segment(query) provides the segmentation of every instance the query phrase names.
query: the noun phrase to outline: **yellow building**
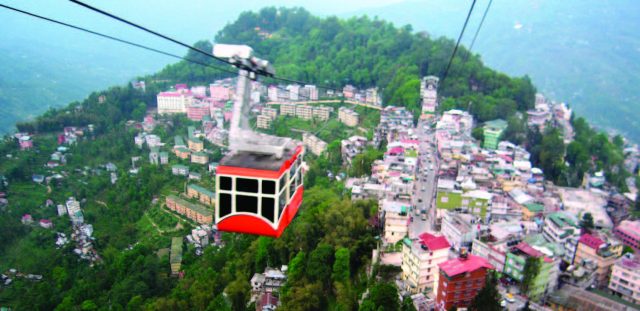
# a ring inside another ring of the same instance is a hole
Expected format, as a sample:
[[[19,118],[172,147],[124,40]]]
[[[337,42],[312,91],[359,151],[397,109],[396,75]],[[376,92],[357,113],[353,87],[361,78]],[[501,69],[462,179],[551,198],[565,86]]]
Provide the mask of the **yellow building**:
[[[435,294],[437,288],[439,272],[438,264],[447,261],[450,245],[445,236],[437,236],[427,233],[423,233],[416,239],[412,240],[408,238],[403,239],[402,264],[402,278],[407,286],[406,290],[413,294],[420,293],[431,292]]]
[[[597,267],[595,272],[597,281],[599,285],[603,285],[607,283],[611,272],[611,267],[622,254],[623,248],[623,244],[613,238],[604,236],[604,235],[599,236],[587,233],[582,235],[579,239],[573,263],[573,265],[578,266],[593,264]]]

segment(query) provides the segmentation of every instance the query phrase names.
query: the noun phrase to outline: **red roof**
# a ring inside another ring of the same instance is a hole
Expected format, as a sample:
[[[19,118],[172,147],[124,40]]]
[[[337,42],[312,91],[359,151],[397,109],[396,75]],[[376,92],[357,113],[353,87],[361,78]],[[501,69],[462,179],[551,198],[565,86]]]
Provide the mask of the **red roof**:
[[[450,248],[450,245],[445,236],[437,236],[437,237],[431,234],[425,232],[419,236],[420,242],[422,245],[426,246],[429,250],[433,251],[437,250]]]
[[[52,223],[52,221],[48,219],[41,219],[39,222],[43,224],[48,224]]]
[[[541,252],[535,249],[527,243],[526,242],[522,242],[515,246],[515,247],[524,253],[530,256],[535,257],[541,257],[545,255]]]
[[[387,154],[400,154],[404,152],[404,148],[402,147],[394,147],[387,151]]]
[[[581,236],[578,243],[582,243],[591,248],[597,250],[601,245],[606,243],[603,240],[596,236],[588,233],[586,233]]]
[[[448,276],[455,276],[460,274],[467,273],[475,271],[479,269],[494,269],[487,259],[477,256],[470,254],[468,254],[466,259],[460,258],[460,257],[448,260],[438,265],[441,270]]]

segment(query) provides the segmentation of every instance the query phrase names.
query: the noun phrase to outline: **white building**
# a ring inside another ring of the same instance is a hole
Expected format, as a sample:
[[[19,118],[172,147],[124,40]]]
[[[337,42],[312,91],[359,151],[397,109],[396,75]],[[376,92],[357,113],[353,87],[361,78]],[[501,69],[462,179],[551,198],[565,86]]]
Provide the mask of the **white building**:
[[[409,209],[410,207],[407,203],[387,200],[382,201],[382,208],[381,210],[384,221],[384,240],[386,243],[393,244],[401,240],[408,234],[409,214]]]
[[[438,264],[447,261],[449,252],[450,245],[444,236],[437,236],[427,233],[422,233],[418,239],[411,240],[407,238],[403,239],[402,268],[402,279],[407,287],[406,290],[413,294],[421,292],[435,292],[437,288],[439,273]]]
[[[157,95],[157,104],[158,114],[167,114],[186,113],[188,107],[193,101],[193,96],[191,91],[185,90],[162,92]]]

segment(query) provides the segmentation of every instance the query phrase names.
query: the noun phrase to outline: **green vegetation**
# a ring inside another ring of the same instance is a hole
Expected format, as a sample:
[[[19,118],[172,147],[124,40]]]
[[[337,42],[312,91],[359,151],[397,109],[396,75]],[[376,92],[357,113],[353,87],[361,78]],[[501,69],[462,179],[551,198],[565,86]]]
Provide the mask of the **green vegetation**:
[[[585,213],[583,216],[581,221],[580,222],[580,227],[582,230],[589,231],[594,229],[595,228],[594,224],[594,220],[592,214],[590,213]]]
[[[523,271],[523,276],[522,280],[520,284],[520,288],[522,292],[527,293],[532,285],[536,277],[539,273],[541,268],[542,262],[542,258],[532,257],[527,257],[525,263]]]
[[[500,295],[498,291],[498,276],[493,272],[488,273],[486,278],[484,287],[478,292],[471,303],[470,310],[495,311],[503,310],[500,304]]]

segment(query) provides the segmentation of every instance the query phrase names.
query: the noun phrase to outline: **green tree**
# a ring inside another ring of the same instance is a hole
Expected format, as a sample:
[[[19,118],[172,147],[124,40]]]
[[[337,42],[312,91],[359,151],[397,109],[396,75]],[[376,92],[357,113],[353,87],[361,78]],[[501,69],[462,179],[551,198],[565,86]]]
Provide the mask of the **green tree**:
[[[381,282],[379,283],[375,283],[369,290],[369,296],[364,300],[362,306],[361,304],[360,310],[370,310],[366,308],[368,308],[371,306],[376,306],[376,311],[398,310],[400,307],[400,301],[399,301],[397,288],[391,283],[385,282]]]
[[[594,229],[595,228],[594,223],[594,219],[591,213],[585,213],[583,216],[581,221],[580,222],[580,228],[588,232]]]
[[[348,248],[341,247],[336,250],[335,255],[335,261],[333,265],[333,269],[332,278],[335,282],[340,282],[344,283],[350,280],[350,254]]]
[[[400,311],[417,311],[417,310],[414,305],[411,296],[408,295],[403,298],[403,299]]]
[[[522,293],[528,293],[531,286],[536,277],[539,273],[542,263],[540,258],[532,257],[527,257],[525,263],[523,271],[523,277],[522,281],[520,285]]]
[[[502,310],[500,303],[500,295],[497,289],[498,287],[497,277],[495,273],[488,273],[486,277],[484,286],[476,295],[471,303],[470,308],[472,310],[493,311],[497,311]]]

